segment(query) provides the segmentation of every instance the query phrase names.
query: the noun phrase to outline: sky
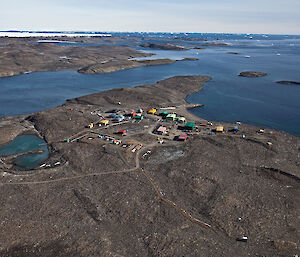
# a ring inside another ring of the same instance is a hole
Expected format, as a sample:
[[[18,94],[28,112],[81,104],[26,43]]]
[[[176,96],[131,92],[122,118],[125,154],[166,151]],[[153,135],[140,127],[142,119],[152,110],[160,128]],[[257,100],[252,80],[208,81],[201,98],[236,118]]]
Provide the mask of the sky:
[[[289,34],[300,35],[300,0],[180,0],[88,0],[11,0],[1,2],[0,15],[0,30],[52,30],[75,31],[111,31],[134,32],[186,32],[219,33],[244,33]]]

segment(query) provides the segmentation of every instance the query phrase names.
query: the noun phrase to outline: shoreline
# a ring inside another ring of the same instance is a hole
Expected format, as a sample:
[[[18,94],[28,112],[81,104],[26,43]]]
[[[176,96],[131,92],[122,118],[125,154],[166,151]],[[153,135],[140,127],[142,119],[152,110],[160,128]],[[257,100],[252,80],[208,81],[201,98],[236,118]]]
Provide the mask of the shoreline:
[[[196,75],[194,76],[177,76],[158,81],[154,84],[138,85],[129,89],[128,87],[111,89],[77,97],[71,99],[67,99],[64,103],[58,106],[48,109],[31,113],[9,116],[0,117],[0,127],[4,122],[4,126],[8,123],[21,122],[23,129],[17,134],[11,133],[12,137],[13,138],[4,142],[0,138],[0,145],[6,144],[13,140],[17,136],[32,133],[42,138],[47,142],[48,141],[44,134],[36,128],[36,125],[31,123],[30,119],[40,114],[52,113],[56,110],[72,107],[75,105],[86,105],[89,110],[94,106],[96,108],[116,108],[120,107],[118,103],[121,97],[117,99],[113,100],[109,98],[109,94],[123,96],[134,94],[134,91],[144,90],[148,90],[154,87],[154,92],[158,90],[157,85],[163,84],[167,81],[171,80],[195,78],[199,80],[200,86],[195,88],[183,89],[183,94],[182,99],[176,98],[168,101],[161,104],[153,104],[153,101],[149,102],[145,101],[142,104],[134,100],[129,104],[125,103],[126,109],[133,109],[142,106],[145,108],[149,108],[154,105],[161,110],[168,109],[173,109],[180,110],[180,112],[194,121],[208,121],[190,111],[195,108],[205,106],[202,104],[194,104],[187,101],[188,96],[199,91],[203,90],[202,85],[212,79],[207,76]],[[277,133],[281,133],[298,138],[298,136],[289,133],[285,131],[279,130],[269,127],[264,128]],[[214,123],[231,125],[235,123],[226,121],[221,120],[217,121],[210,120]],[[256,124],[243,123],[244,126],[251,127],[258,129],[260,126]],[[147,93],[151,95],[156,93]],[[124,104],[122,104],[122,108],[124,108]],[[170,105],[175,107],[170,108]]]
[[[36,72],[47,71],[54,71],[73,70],[81,73],[94,74],[98,74],[107,73],[144,66],[171,64],[179,60],[166,59],[146,60],[130,60],[139,57],[150,57],[152,54],[143,53],[126,45],[105,45],[106,41],[113,42],[125,39],[117,37],[100,38],[78,37],[68,37],[67,42],[65,37],[49,37],[50,41],[41,43],[39,40],[43,40],[43,37],[23,38],[6,38],[4,37],[0,39],[0,57],[1,61],[0,68],[0,78],[9,77]],[[191,58],[186,58],[181,61],[192,61],[197,59]],[[56,41],[51,42],[52,38]],[[71,39],[73,44],[69,43]],[[14,54],[18,51],[18,55]]]
[[[129,89],[131,89],[127,87],[123,87],[125,88],[120,88],[110,89],[90,94],[84,95],[70,99],[66,99],[65,102],[60,105],[43,110],[34,112],[32,113],[20,114],[4,116],[0,117],[0,122],[2,120],[18,118],[22,118],[30,116],[38,113],[43,112],[54,109],[59,107],[64,106],[75,99],[85,98],[86,97],[116,90]],[[188,101],[187,99],[189,95],[193,94],[202,90],[203,90],[203,86],[197,91],[193,91],[195,92],[188,93],[184,99],[185,103],[185,104],[190,107],[186,107],[186,109],[197,121],[197,119],[206,120],[190,111],[195,108],[204,106],[204,105],[200,103],[194,104]],[[299,137],[299,136],[290,133],[286,131],[277,129],[272,127],[267,127],[259,124],[251,123],[247,123],[246,121],[245,125],[247,125],[255,127],[263,127],[272,130],[287,134],[293,136],[300,138]],[[210,81],[211,79],[212,78],[205,76],[199,75],[195,75],[193,76],[180,76],[170,77],[166,79],[155,82],[158,83],[165,80],[166,80],[178,77],[205,77],[209,78]],[[235,121],[215,120],[211,120],[214,122],[228,124],[233,124],[234,122]],[[147,86],[148,85],[138,85],[131,88],[132,89],[140,87]],[[3,144],[0,139],[0,145],[4,145]],[[34,132],[37,133],[36,129]],[[194,105],[194,107],[190,106]],[[160,59],[157,60],[160,61]],[[162,60],[165,61],[165,59]],[[161,64],[156,64],[159,65]],[[73,71],[75,70],[70,70]]]
[[[115,65],[110,65],[112,63],[108,62],[106,63],[109,65],[102,64],[95,64],[78,69],[78,70],[70,68],[71,69],[65,68],[67,69],[50,69],[30,71],[23,72],[10,74],[8,75],[1,75],[0,73],[0,79],[3,78],[7,78],[22,75],[41,72],[46,72],[69,71],[74,71],[83,74],[106,74],[128,69],[133,69],[145,66],[155,66],[172,64],[177,62],[188,61],[194,61],[199,59],[193,58],[185,58],[181,60],[166,59],[142,60],[121,60],[114,64]]]
[[[10,123],[21,122],[24,129],[21,129],[22,133],[16,134],[11,131],[11,137],[15,138],[16,136],[31,133],[31,131],[40,137],[45,139],[35,127],[34,125],[27,121],[28,117],[37,115],[41,113],[53,112],[57,109],[66,108],[70,105],[83,102],[87,102],[88,105],[95,105],[95,107],[99,107],[99,103],[93,103],[84,99],[88,98],[87,99],[96,97],[97,98],[102,95],[108,95],[113,92],[132,91],[138,90],[146,87],[150,88],[162,82],[178,78],[191,78],[195,77],[200,79],[200,86],[187,92],[187,94],[183,96],[183,101],[176,97],[175,104],[180,104],[181,108],[185,109],[193,118],[197,120],[202,118],[189,112],[189,109],[197,107],[202,106],[201,104],[193,104],[189,103],[186,99],[188,95],[197,92],[202,89],[202,84],[210,80],[211,78],[206,76],[197,76],[181,76],[171,77],[157,82],[153,85],[138,85],[134,87],[130,88],[127,87],[123,88],[118,88],[102,91],[96,93],[85,95],[70,99],[66,99],[64,103],[58,106],[48,109],[39,111],[32,113],[7,116],[0,117],[0,126],[2,122],[5,125]],[[111,101],[106,102],[108,103],[103,103],[101,107],[108,108],[106,105],[108,105],[112,108],[119,107],[116,100],[112,105]],[[125,107],[128,108],[138,108],[141,104],[136,101],[133,107],[132,105]],[[0,138],[0,145],[3,145],[14,139],[3,142]],[[167,102],[163,105],[159,104],[156,106],[166,106],[170,103],[172,106],[172,102]],[[149,104],[143,103],[144,107],[149,107]]]
[[[93,65],[105,64],[113,60],[118,60],[110,63],[113,68],[118,69],[118,62],[123,62],[131,58],[142,57],[147,57],[149,54],[142,53],[126,46],[108,45],[102,44],[108,41],[113,42],[119,39],[117,38],[68,38],[68,41],[64,44],[65,38],[55,38],[55,40],[62,40],[62,44],[50,43],[37,43],[42,37],[38,38],[0,38],[0,42],[6,43],[1,45],[0,46],[0,56],[1,60],[0,69],[0,77],[6,77],[40,71],[78,70]],[[70,40],[74,41],[73,44],[67,44]]]

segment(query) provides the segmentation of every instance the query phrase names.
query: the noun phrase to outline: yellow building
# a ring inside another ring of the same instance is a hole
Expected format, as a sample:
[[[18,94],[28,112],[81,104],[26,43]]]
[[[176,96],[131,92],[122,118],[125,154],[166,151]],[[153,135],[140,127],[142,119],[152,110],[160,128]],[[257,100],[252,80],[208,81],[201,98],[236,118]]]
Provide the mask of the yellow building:
[[[100,124],[104,126],[108,125],[109,121],[110,120],[102,120],[101,119]]]
[[[94,126],[93,122],[92,124],[91,122],[88,127],[91,128],[95,127]]]
[[[217,126],[216,128],[216,132],[223,132],[224,130],[223,126]]]
[[[157,110],[154,108],[150,109],[148,112],[149,114],[153,114],[154,115],[155,114]]]

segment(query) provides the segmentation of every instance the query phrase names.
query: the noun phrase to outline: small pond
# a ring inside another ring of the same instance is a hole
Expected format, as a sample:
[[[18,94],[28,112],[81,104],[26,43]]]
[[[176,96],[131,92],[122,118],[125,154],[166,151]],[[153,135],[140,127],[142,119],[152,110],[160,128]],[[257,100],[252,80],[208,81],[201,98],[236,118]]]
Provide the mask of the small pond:
[[[31,151],[40,150],[44,151],[41,153],[32,153],[20,155],[13,160],[15,165],[17,169],[24,170],[28,170],[33,169],[37,167],[44,161],[48,158],[49,154],[47,144],[44,140],[40,138],[35,135],[22,135],[17,137],[7,145],[0,146],[0,156],[7,156],[24,153]]]

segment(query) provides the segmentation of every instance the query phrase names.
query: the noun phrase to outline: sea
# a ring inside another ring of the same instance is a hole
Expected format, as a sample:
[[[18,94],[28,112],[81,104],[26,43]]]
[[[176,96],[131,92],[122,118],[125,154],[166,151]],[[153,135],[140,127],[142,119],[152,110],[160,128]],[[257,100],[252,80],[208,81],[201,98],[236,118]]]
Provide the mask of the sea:
[[[281,130],[300,137],[300,85],[279,84],[275,81],[287,80],[300,82],[300,35],[236,34],[196,33],[136,33],[72,32],[72,34],[91,36],[122,37],[122,40],[114,40],[113,45],[124,45],[146,53],[151,53],[155,55],[143,59],[155,59],[168,58],[178,60],[186,58],[197,58],[197,61],[182,61],[167,65],[142,67],[105,74],[81,74],[74,71],[36,72],[0,79],[0,117],[13,115],[28,114],[55,107],[62,104],[68,99],[115,88],[128,87],[154,83],[158,81],[172,76],[185,75],[207,75],[213,79],[206,83],[201,91],[187,96],[187,101],[191,103],[200,103],[205,105],[191,110],[195,115],[212,121],[225,122],[234,122],[239,121],[261,127]],[[188,47],[186,51],[147,49],[140,46],[142,43],[170,43]],[[241,71],[257,71],[266,72],[268,76],[257,78],[248,78],[237,76]],[[87,46],[109,44],[97,39],[93,44],[57,41],[53,40],[53,44],[63,45],[67,44]],[[41,33],[49,34],[51,32],[40,32],[0,31],[0,36],[11,32],[16,36],[21,36],[20,32],[35,35]],[[59,35],[72,35],[68,32],[56,32]],[[210,42],[217,42],[218,45],[211,46]],[[50,42],[45,37],[45,42]],[[43,43],[42,39],[39,43]]]

